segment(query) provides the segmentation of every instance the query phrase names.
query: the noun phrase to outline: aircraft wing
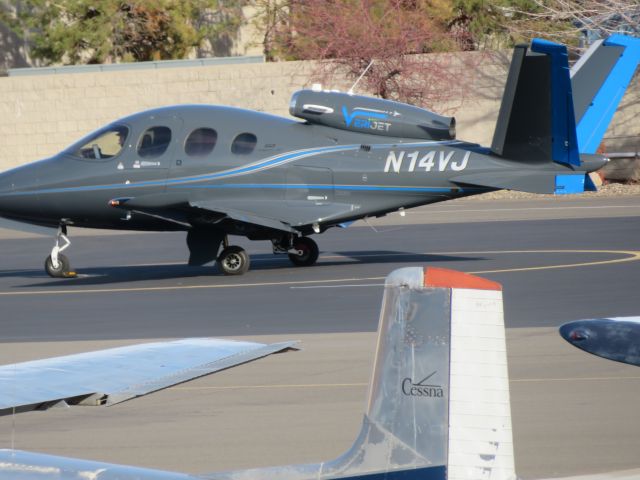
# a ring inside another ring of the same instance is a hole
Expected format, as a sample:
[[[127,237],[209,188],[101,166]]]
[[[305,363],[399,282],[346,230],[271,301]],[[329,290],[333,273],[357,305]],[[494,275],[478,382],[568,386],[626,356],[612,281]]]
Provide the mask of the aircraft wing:
[[[191,207],[222,213],[235,220],[247,223],[251,223],[287,231],[293,231],[293,227],[298,227],[320,222],[326,223],[332,219],[354,212],[354,207],[350,204],[337,203],[319,204],[311,204],[311,202],[298,200],[285,202],[279,201],[265,201],[258,204],[254,201],[236,201],[230,202],[210,201],[206,200],[190,202]]]
[[[356,213],[356,207],[350,204],[332,202],[323,204],[302,200],[279,201],[231,200],[186,200],[166,195],[154,194],[140,197],[117,199],[111,201],[112,206],[138,214],[147,215],[189,227],[195,222],[213,225],[228,221],[239,222],[286,232],[295,233],[297,227],[312,225],[317,222],[327,223],[333,219]]]
[[[266,344],[208,338],[192,338],[165,342],[148,343],[0,366],[0,415],[49,408],[53,406],[84,405],[112,405],[275,353],[291,349],[296,342]]]
[[[0,449],[0,480],[26,480],[59,479],[80,480],[88,479],[111,480],[194,480],[202,478],[185,474],[150,469],[104,463],[16,450]]]

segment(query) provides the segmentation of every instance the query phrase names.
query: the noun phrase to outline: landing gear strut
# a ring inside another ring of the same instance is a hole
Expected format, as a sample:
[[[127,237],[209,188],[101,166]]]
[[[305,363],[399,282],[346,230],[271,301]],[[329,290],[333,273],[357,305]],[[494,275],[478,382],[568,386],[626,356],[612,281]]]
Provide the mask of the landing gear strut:
[[[245,250],[238,246],[229,246],[227,237],[225,236],[223,243],[223,249],[217,258],[217,264],[221,271],[226,275],[240,275],[245,273],[249,270],[250,262],[249,256]]]
[[[284,238],[272,241],[274,253],[287,253],[290,260],[295,266],[310,266],[316,263],[319,255],[319,249],[317,243],[309,237],[292,235]]]
[[[50,255],[45,259],[45,270],[48,275],[54,278],[72,278],[76,276],[75,272],[71,272],[70,262],[68,258],[61,253],[71,245],[71,243],[67,236],[67,225],[61,224],[58,230],[55,243]]]

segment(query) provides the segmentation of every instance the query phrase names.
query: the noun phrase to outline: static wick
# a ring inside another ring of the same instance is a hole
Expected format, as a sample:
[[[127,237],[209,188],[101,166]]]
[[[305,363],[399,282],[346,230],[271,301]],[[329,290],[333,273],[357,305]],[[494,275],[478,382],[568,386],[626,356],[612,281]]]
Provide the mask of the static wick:
[[[348,92],[348,94],[353,94],[353,91],[357,85],[363,77],[373,64],[374,60],[372,59],[368,65],[362,73],[351,87]]]

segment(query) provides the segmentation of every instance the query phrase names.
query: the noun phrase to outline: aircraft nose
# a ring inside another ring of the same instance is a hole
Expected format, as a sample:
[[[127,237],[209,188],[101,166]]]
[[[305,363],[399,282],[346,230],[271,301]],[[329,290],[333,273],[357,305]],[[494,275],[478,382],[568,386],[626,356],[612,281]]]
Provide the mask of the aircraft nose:
[[[13,191],[11,180],[11,172],[5,172],[0,174],[0,214],[8,210],[8,203],[10,202],[10,198]]]
[[[38,167],[35,165],[28,165],[0,173],[0,216],[21,218],[27,213],[31,215],[39,208],[37,195],[35,191],[38,185]]]

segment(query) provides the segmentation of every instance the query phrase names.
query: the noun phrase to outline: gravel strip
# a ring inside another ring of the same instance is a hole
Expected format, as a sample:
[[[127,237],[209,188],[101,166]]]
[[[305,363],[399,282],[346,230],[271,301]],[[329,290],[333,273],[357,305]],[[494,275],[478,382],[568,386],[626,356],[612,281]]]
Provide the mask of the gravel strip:
[[[552,194],[546,195],[506,190],[497,191],[463,198],[456,201],[467,201],[489,200],[510,199],[528,199],[543,198],[570,199],[577,197],[574,195],[556,195]],[[630,196],[640,196],[640,184],[609,183],[598,188],[598,192],[585,192],[581,195],[588,197],[607,197]]]

